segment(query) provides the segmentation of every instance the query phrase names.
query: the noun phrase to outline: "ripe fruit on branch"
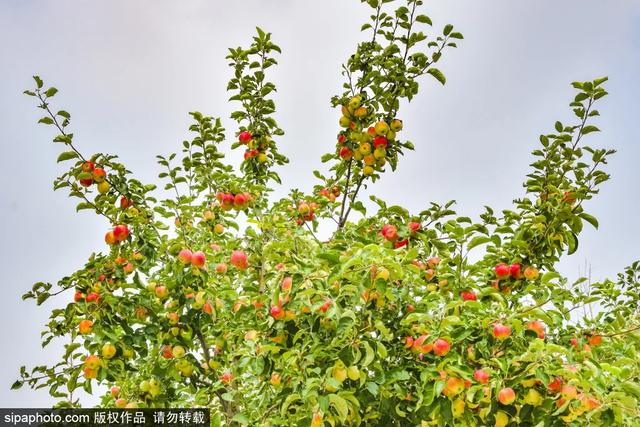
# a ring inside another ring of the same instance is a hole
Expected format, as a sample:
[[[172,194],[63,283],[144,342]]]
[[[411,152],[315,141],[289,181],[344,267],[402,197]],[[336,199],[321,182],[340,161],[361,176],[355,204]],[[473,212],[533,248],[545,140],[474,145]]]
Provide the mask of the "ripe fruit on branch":
[[[233,266],[241,270],[247,269],[248,265],[247,257],[246,253],[240,250],[234,250],[231,255],[230,262]]]
[[[588,341],[589,345],[593,346],[597,346],[601,344],[602,342],[602,338],[600,335],[594,334],[590,334],[592,335],[588,335]]]
[[[284,278],[281,284],[281,290],[284,292],[289,292],[291,289],[293,281],[292,277],[289,276]]]
[[[252,134],[248,131],[242,131],[238,136],[239,142],[246,144],[252,139]]]
[[[191,261],[192,266],[196,267],[201,269],[205,267],[206,263],[206,255],[201,251],[197,251],[192,254]]]
[[[271,316],[276,320],[280,320],[284,318],[285,314],[285,312],[281,306],[277,305],[272,305],[270,311]]]
[[[88,294],[85,300],[88,303],[93,302],[98,303],[100,300],[100,296],[99,294],[95,292],[92,292]]]
[[[85,297],[85,295],[80,291],[76,291],[74,295],[74,300],[75,302],[79,302],[82,301]]]
[[[95,165],[94,163],[90,161],[87,161],[82,164],[81,168],[83,172],[88,173],[93,172]]]
[[[166,298],[168,295],[168,290],[166,286],[162,285],[154,287],[154,291],[155,295],[159,298],[162,299]]]
[[[128,228],[127,225],[116,225],[113,230],[113,234],[115,238],[118,242],[121,242],[127,239],[130,233]]]
[[[233,379],[234,378],[233,374],[229,371],[225,371],[220,377],[220,381],[226,384],[226,383],[230,383]]]
[[[501,341],[502,341],[508,338],[511,334],[511,328],[508,326],[500,323],[496,323],[493,327],[493,337]]]
[[[273,373],[272,374],[270,380],[271,385],[272,385],[275,387],[279,386],[281,383],[281,377],[279,373],[275,372]]]
[[[397,229],[394,225],[387,224],[382,227],[381,232],[382,236],[387,240],[390,241],[394,241],[398,239],[398,236]]]
[[[110,392],[111,396],[115,398],[116,397],[119,395],[120,391],[120,387],[116,386],[112,386],[110,390]]]
[[[515,263],[511,265],[509,270],[510,274],[511,277],[517,280],[521,278],[521,266],[519,263]]]
[[[373,139],[373,144],[376,149],[380,147],[387,147],[388,143],[388,141],[386,137],[382,136],[378,136]]]
[[[527,280],[531,281],[536,280],[539,276],[539,272],[536,268],[532,267],[526,267],[524,271],[524,276]]]
[[[512,404],[515,400],[516,399],[516,395],[513,389],[508,387],[500,390],[498,394],[498,400],[504,405],[508,405]]]
[[[526,328],[535,332],[540,340],[545,338],[545,326],[541,321],[537,320],[528,323]]]
[[[495,266],[494,270],[497,278],[500,279],[505,279],[509,277],[510,275],[510,267],[503,263],[501,263],[496,266]]]
[[[398,132],[402,130],[403,128],[403,122],[399,119],[393,119],[390,124],[391,130],[395,131],[393,132]]]
[[[481,370],[476,370],[473,375],[474,379],[481,384],[487,384],[490,378],[490,374],[488,373],[484,370],[480,369]]]
[[[113,245],[117,243],[118,243],[113,231],[111,230],[112,231],[108,231],[105,235],[105,243],[107,243],[109,245]]]
[[[563,398],[567,400],[571,400],[576,398],[578,394],[577,388],[575,386],[568,384],[564,385],[563,385],[560,392],[562,397]]]
[[[133,204],[131,200],[124,196],[122,196],[120,200],[120,207],[121,209],[125,209],[132,206]]]
[[[440,356],[444,356],[449,352],[451,347],[450,343],[446,340],[439,338],[433,344],[433,351],[435,355]]]
[[[465,388],[465,383],[463,379],[454,377],[449,377],[446,381],[445,385],[442,392],[446,397],[452,397],[457,395],[462,392]]]
[[[408,245],[409,241],[408,239],[403,239],[405,240],[395,242],[394,244],[394,248],[398,249]]]
[[[80,185],[84,186],[82,187],[87,187],[91,186],[94,182],[92,178],[80,178],[79,181]],[[82,176],[86,176],[83,174],[79,175]]]
[[[477,300],[477,296],[474,292],[470,291],[462,291],[460,295],[464,301],[475,301]]]
[[[94,168],[92,172],[92,176],[93,180],[97,183],[101,183],[105,181],[107,175],[105,170],[101,168]]]
[[[189,249],[183,249],[179,252],[178,256],[178,260],[183,264],[190,264],[192,259],[193,254],[192,253]]]
[[[113,344],[107,343],[105,344],[104,344],[101,350],[102,357],[105,359],[110,359],[114,357],[116,353],[117,349],[116,348]]]
[[[324,303],[320,306],[318,310],[324,313],[326,313],[329,308],[332,304],[332,300],[328,299],[326,299]]]
[[[85,320],[80,321],[78,328],[80,334],[85,335],[92,333],[93,321],[87,319],[83,319]]]
[[[386,122],[382,121],[380,121],[375,124],[375,130],[376,134],[382,136],[386,136],[390,129],[389,130],[389,126]]]
[[[415,233],[421,229],[421,224],[418,222],[412,221],[408,223],[408,227],[411,232],[411,233]]]
[[[215,269],[216,273],[220,274],[224,274],[227,272],[228,268],[226,263],[218,263]]]
[[[340,157],[345,160],[349,160],[353,155],[353,154],[352,150],[347,147],[342,147],[339,152]]]

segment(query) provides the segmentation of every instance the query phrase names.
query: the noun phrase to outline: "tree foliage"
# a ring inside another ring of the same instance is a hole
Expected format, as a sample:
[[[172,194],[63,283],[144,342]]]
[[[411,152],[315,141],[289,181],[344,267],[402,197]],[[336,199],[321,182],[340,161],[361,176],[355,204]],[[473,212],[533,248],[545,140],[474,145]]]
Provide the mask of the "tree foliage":
[[[239,123],[230,146],[245,149],[239,173],[225,163],[220,147],[227,139],[220,119],[192,112],[191,139],[183,142],[181,152],[157,157],[164,189],[138,181],[115,156],[103,153],[81,154],[70,130],[71,114],[51,107],[57,91],[35,76],[35,88],[24,93],[36,98],[45,115],[38,121],[57,130],[53,141],[62,146],[58,161],[69,167],[53,184],[78,200],[76,210],[88,210],[105,217],[107,251],[91,254],[83,267],[56,283],[38,283],[23,297],[41,303],[52,297],[75,292],[71,302],[53,311],[42,337],[44,347],[54,339],[70,339],[58,364],[22,369],[14,386],[46,387],[61,407],[79,406],[77,388],[92,394],[95,384],[112,387],[101,399],[102,406],[178,407],[201,406],[212,408],[212,425],[374,425],[378,426],[435,425],[638,425],[640,392],[640,324],[638,303],[640,263],[634,263],[615,280],[570,282],[554,269],[559,259],[576,251],[583,225],[599,226],[586,207],[609,177],[604,168],[613,150],[585,146],[589,134],[599,130],[593,123],[606,78],[573,83],[577,93],[570,105],[577,119],[571,124],[556,122],[550,133],[542,135],[524,184],[525,194],[508,210],[496,212],[488,206],[478,219],[456,216],[452,202],[434,203],[415,214],[371,195],[377,210],[370,214],[360,199],[362,190],[399,166],[400,156],[415,145],[401,139],[400,104],[418,94],[420,78],[427,76],[445,84],[444,74],[434,66],[463,36],[450,25],[431,35],[431,18],[419,12],[423,1],[367,0],[372,19],[361,28],[367,37],[343,66],[344,91],[330,100],[341,112],[336,144],[322,160],[330,163],[329,178],[315,171],[319,183],[309,195],[294,189],[287,198],[271,201],[272,182],[280,182],[275,167],[289,162],[278,150],[276,139],[284,133],[273,117],[276,107],[270,96],[277,88],[266,77],[280,49],[261,28],[249,48],[230,49],[228,58],[234,74],[227,87],[240,107],[231,117]],[[316,234],[321,221],[333,221],[336,232],[323,242]]]

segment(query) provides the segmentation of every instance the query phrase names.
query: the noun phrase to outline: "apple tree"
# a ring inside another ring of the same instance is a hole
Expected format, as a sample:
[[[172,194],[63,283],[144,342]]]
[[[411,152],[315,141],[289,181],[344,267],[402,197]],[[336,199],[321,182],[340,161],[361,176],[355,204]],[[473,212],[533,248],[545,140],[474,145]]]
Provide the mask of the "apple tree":
[[[40,304],[53,297],[66,301],[53,311],[42,335],[43,345],[63,339],[65,352],[56,364],[22,368],[14,387],[48,388],[60,408],[80,406],[77,390],[101,395],[101,407],[209,407],[213,425],[292,426],[567,425],[640,425],[640,371],[640,263],[634,263],[614,280],[570,282],[555,269],[560,258],[576,251],[583,226],[599,226],[587,208],[609,177],[605,168],[612,150],[587,146],[589,134],[600,131],[595,124],[606,78],[572,83],[577,93],[569,105],[576,116],[571,123],[556,122],[541,138],[524,182],[524,194],[507,210],[497,212],[489,207],[476,219],[456,215],[452,202],[434,203],[417,213],[389,204],[372,194],[367,209],[362,194],[399,166],[404,153],[415,148],[423,154],[427,147],[404,140],[400,106],[418,94],[421,79],[434,78],[444,85],[446,77],[436,66],[464,37],[450,25],[433,31],[431,19],[421,11],[422,0],[367,0],[372,19],[361,27],[366,37],[342,67],[344,86],[330,101],[337,111],[335,140],[328,144],[325,173],[313,172],[318,183],[310,194],[292,189],[287,197],[274,201],[273,188],[281,182],[276,169],[289,162],[277,145],[284,132],[274,118],[273,83],[266,78],[281,49],[259,28],[249,47],[228,50],[232,76],[227,87],[238,110],[231,115],[235,128],[227,134],[220,119],[193,112],[189,137],[178,152],[158,157],[159,183],[142,183],[111,153],[84,153],[71,130],[71,113],[52,107],[57,91],[35,76],[35,88],[27,91],[44,113],[39,122],[55,130],[53,141],[62,147],[57,161],[67,167],[53,185],[78,201],[75,209],[97,214],[105,219],[105,250],[90,255],[82,267],[55,283],[38,283],[23,296]],[[228,142],[244,156],[239,171],[226,164],[222,146]],[[318,224],[333,224],[334,233],[321,235]]]

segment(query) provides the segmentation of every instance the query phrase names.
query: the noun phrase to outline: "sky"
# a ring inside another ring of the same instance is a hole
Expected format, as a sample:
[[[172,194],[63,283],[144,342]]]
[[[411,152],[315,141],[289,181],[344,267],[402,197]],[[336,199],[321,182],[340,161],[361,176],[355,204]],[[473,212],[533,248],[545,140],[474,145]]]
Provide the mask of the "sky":
[[[279,170],[284,185],[275,194],[284,195],[292,186],[309,191],[316,182],[310,171],[323,168],[319,157],[334,148],[339,112],[330,107],[329,98],[341,90],[340,64],[350,55],[361,36],[359,30],[369,10],[357,0],[244,0],[240,1],[98,0],[5,0],[0,2],[0,123],[2,127],[0,166],[1,271],[4,295],[0,302],[0,322],[5,342],[0,370],[0,407],[49,406],[53,403],[46,391],[9,391],[20,366],[55,362],[60,346],[41,349],[38,338],[51,308],[65,305],[70,294],[40,308],[19,299],[36,281],[54,281],[82,266],[90,252],[104,249],[103,236],[108,224],[86,211],[77,215],[65,192],[52,192],[52,181],[64,168],[54,162],[61,148],[51,142],[52,128],[34,124],[40,116],[33,99],[20,94],[32,86],[31,76],[37,74],[60,90],[54,104],[71,112],[74,140],[83,152],[115,152],[144,182],[153,182],[160,171],[154,156],[180,150],[180,142],[188,137],[189,110],[222,117],[229,136],[237,129],[228,116],[235,106],[227,102],[226,83],[231,74],[225,59],[226,48],[249,44],[256,25],[271,33],[284,52],[269,78],[278,85],[276,118],[287,134],[278,140],[280,149],[292,162]],[[585,226],[577,253],[563,260],[559,269],[572,279],[584,274],[588,265],[594,281],[613,276],[640,256],[639,197],[640,128],[636,124],[640,91],[640,3],[635,1],[555,0],[519,1],[427,0],[424,8],[438,31],[449,22],[466,36],[459,49],[446,52],[439,66],[448,78],[444,88],[432,79],[423,79],[419,96],[400,110],[405,126],[402,137],[412,141],[417,149],[404,157],[396,174],[389,173],[365,191],[418,213],[430,203],[456,199],[459,214],[477,216],[487,204],[499,210],[509,208],[513,199],[523,195],[522,183],[540,134],[552,132],[555,120],[570,122],[572,115],[568,105],[575,93],[569,83],[609,75],[608,96],[599,106],[602,116],[596,123],[604,132],[588,135],[590,145],[618,149],[607,168],[613,178],[585,208],[601,220],[598,232]]]

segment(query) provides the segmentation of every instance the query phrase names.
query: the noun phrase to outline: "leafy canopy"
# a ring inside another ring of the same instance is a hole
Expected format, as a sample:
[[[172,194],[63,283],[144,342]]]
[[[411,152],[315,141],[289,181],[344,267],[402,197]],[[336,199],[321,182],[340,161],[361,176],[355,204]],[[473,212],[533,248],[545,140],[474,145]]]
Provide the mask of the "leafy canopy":
[[[477,220],[455,215],[452,202],[432,204],[416,214],[372,196],[378,210],[368,213],[361,199],[363,190],[400,165],[400,157],[415,146],[402,138],[401,104],[417,95],[424,75],[445,84],[445,75],[434,65],[464,37],[450,25],[433,33],[431,18],[421,13],[422,0],[367,0],[372,18],[361,28],[366,36],[343,66],[344,88],[330,102],[340,111],[337,141],[322,160],[329,163],[329,176],[314,172],[319,182],[310,195],[294,190],[283,200],[270,199],[273,183],[281,182],[275,168],[289,162],[276,145],[283,132],[274,118],[273,85],[266,77],[281,50],[261,28],[249,47],[228,50],[233,75],[227,87],[239,109],[231,115],[237,123],[231,147],[245,152],[239,172],[227,165],[219,148],[227,139],[221,120],[192,111],[191,139],[183,141],[181,152],[158,157],[160,186],[140,182],[113,154],[82,154],[70,130],[71,114],[51,107],[57,91],[35,76],[36,88],[24,93],[37,99],[45,115],[38,121],[57,130],[53,141],[63,149],[57,160],[68,168],[53,184],[79,201],[75,209],[90,211],[105,218],[107,251],[91,254],[83,267],[56,283],[38,283],[23,297],[41,303],[55,296],[76,292],[67,304],[53,311],[42,337],[44,347],[54,339],[70,339],[58,364],[22,369],[14,386],[47,387],[59,407],[79,406],[78,388],[92,394],[99,383],[102,407],[210,407],[213,425],[375,425],[379,426],[436,425],[639,425],[640,327],[638,304],[640,263],[635,263],[615,280],[570,282],[554,269],[560,257],[576,252],[583,225],[599,226],[585,208],[609,177],[604,168],[613,150],[585,146],[588,135],[599,130],[593,123],[606,78],[574,83],[573,123],[559,123],[541,137],[524,184],[525,194],[509,209],[498,213],[488,206]],[[336,232],[323,242],[316,234],[319,223],[332,221]]]

